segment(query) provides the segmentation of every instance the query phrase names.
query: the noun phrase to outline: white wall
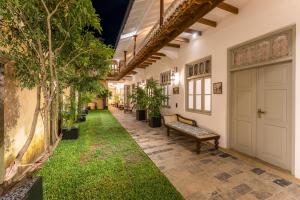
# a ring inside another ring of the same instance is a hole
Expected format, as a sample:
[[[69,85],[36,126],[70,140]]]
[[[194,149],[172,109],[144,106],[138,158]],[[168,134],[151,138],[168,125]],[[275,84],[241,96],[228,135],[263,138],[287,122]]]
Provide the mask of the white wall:
[[[152,65],[145,70],[145,75],[140,74],[133,80],[136,82],[153,76],[153,78],[159,80],[159,73],[172,69],[170,68],[176,65],[179,69],[180,75],[180,95],[171,95],[171,108],[166,112],[179,113],[187,117],[195,119],[199,124],[212,130],[221,135],[220,145],[223,147],[228,147],[228,131],[227,87],[227,49],[233,46],[276,30],[292,25],[300,26],[300,0],[251,0],[243,7],[238,15],[232,15],[219,22],[217,28],[211,28],[207,31],[203,32],[203,36],[191,41],[189,44],[182,45],[181,49],[178,52],[178,58],[165,58]],[[223,95],[213,95],[212,104],[212,115],[207,115],[185,112],[184,81],[184,66],[188,63],[210,55],[212,56],[212,82],[223,82]],[[300,177],[300,103],[296,103],[295,108],[295,153],[294,157],[295,163],[293,171],[296,177]],[[295,81],[296,79],[295,98],[295,102],[300,102],[300,72],[300,65],[296,61]],[[300,33],[297,28],[296,35],[296,49],[300,49]],[[300,51],[296,51],[296,58],[300,58]],[[174,108],[176,103],[178,103],[178,108]]]

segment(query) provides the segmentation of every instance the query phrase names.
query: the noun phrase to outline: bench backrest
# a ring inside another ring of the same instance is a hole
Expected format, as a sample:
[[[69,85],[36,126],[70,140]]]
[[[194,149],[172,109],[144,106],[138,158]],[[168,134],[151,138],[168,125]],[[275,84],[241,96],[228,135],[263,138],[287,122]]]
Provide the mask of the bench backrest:
[[[197,126],[197,124],[195,120],[190,119],[183,117],[179,115],[177,115],[178,119],[179,122],[187,124],[193,126]]]
[[[187,124],[193,126],[197,126],[197,124],[195,120],[189,119],[181,116],[177,114],[173,114],[175,115],[165,115],[163,116],[163,120],[164,124],[165,124],[175,121],[179,121],[179,122]]]
[[[172,115],[165,115],[163,116],[163,120],[164,124],[166,124],[174,121],[178,121],[177,116],[176,114]]]

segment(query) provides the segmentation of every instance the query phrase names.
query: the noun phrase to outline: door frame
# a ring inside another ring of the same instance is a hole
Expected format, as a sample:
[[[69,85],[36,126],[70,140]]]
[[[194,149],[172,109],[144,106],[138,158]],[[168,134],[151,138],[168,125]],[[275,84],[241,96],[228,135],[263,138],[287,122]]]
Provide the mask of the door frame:
[[[290,170],[293,175],[295,175],[295,82],[296,60],[296,24],[293,24],[282,28],[265,34],[241,43],[228,48],[227,51],[227,110],[227,147],[231,149],[232,143],[232,115],[233,117],[232,108],[232,75],[234,71],[243,70],[252,68],[256,68],[275,64],[285,62],[291,62],[292,68],[291,73],[292,81],[291,88],[292,106],[291,119],[292,117],[291,124],[291,148],[289,152],[291,152],[291,168]],[[285,32],[291,31],[291,39],[290,50],[292,55],[289,57],[268,62],[264,63],[259,63],[236,69],[232,69],[231,58],[232,60],[232,51],[238,48],[263,39],[268,38],[280,33]]]

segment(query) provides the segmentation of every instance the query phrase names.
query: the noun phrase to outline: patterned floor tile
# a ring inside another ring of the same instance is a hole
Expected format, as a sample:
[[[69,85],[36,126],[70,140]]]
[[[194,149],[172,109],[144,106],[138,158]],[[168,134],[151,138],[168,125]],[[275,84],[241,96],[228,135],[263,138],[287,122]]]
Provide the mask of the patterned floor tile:
[[[292,184],[290,181],[283,179],[277,179],[273,181],[275,183],[283,187],[286,187]]]
[[[300,200],[300,186],[279,176],[273,171],[272,173],[262,167],[258,168],[241,159],[235,157],[228,153],[211,149],[214,146],[209,143],[203,143],[201,153],[197,155],[195,141],[173,132],[170,137],[167,136],[166,129],[162,127],[153,129],[146,125],[145,122],[136,121],[134,115],[126,114],[117,110],[112,110],[113,115],[118,119],[125,129],[129,130],[130,134],[145,152],[165,175],[182,195],[189,200],[270,200]]]
[[[264,173],[265,173],[265,171],[259,168],[255,168],[251,170],[252,172],[258,175],[260,175]]]
[[[215,178],[216,178],[221,181],[223,182],[227,182],[228,180],[228,179],[232,177],[231,175],[225,172],[224,172],[222,173],[221,173],[215,176]]]

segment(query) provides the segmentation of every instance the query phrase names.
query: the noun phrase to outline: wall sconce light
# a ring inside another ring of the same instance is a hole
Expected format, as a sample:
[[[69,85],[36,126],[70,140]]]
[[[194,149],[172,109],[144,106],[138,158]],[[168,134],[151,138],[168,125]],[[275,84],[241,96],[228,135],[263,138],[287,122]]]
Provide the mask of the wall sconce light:
[[[140,86],[143,90],[146,86],[146,82],[147,81],[143,80],[140,85]]]
[[[179,83],[179,76],[178,67],[173,67],[171,71],[171,81],[174,85],[178,85]]]

